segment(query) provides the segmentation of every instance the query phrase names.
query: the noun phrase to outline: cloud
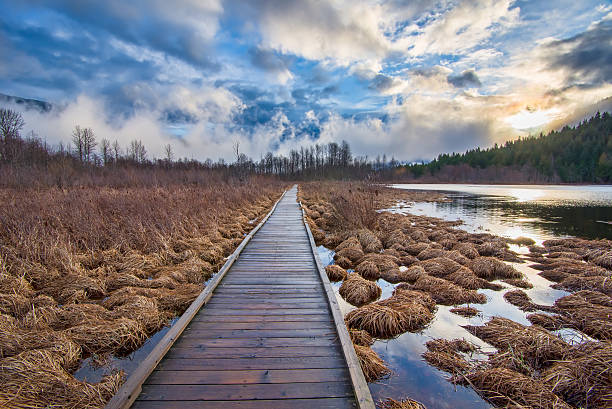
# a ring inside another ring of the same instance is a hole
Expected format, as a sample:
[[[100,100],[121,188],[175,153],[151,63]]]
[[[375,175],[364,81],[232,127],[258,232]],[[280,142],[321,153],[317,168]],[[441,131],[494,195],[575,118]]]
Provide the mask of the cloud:
[[[377,74],[371,81],[369,87],[378,91],[383,92],[392,89],[401,84],[401,81],[395,78],[381,74]]]
[[[180,0],[169,2],[161,0],[137,0],[126,2],[121,0],[95,1],[67,0],[54,1],[52,11],[68,18],[75,24],[82,25],[85,31],[96,31],[106,37],[115,37],[123,41],[142,47],[162,52],[202,68],[216,68],[216,63],[211,56],[210,43],[219,28],[218,18],[223,10],[220,0]],[[24,0],[20,7],[49,7],[48,3],[37,0]]]
[[[255,0],[247,3],[241,1],[233,2],[228,8],[229,12],[241,14],[243,20],[256,22],[258,31],[261,36],[263,46],[276,50],[284,54],[292,54],[312,60],[323,61],[336,65],[347,66],[355,62],[373,60],[378,61],[384,57],[390,46],[389,40],[384,36],[384,15],[382,6],[363,1],[272,0]]]
[[[517,24],[519,17],[520,9],[514,6],[514,0],[468,0],[459,3],[455,6],[451,7],[428,19],[422,28],[418,26],[412,28],[417,32],[412,36],[402,40],[399,44],[409,47],[408,54],[417,57],[432,54],[463,54],[474,47],[483,43],[496,33],[505,31]]]
[[[263,49],[259,47],[254,47],[249,52],[251,58],[251,62],[254,66],[274,75],[279,83],[284,84],[288,81],[293,78],[293,76],[290,70],[290,65],[292,58],[285,56],[276,54],[273,50]]]
[[[550,42],[542,46],[541,52],[549,70],[555,70],[562,71],[566,76],[567,85],[587,85],[594,86],[612,82],[612,13],[585,31],[569,38]]]
[[[475,87],[479,87],[482,85],[476,73],[472,70],[467,70],[458,75],[451,75],[447,77],[448,82],[454,86],[454,87],[461,88],[472,86]]]

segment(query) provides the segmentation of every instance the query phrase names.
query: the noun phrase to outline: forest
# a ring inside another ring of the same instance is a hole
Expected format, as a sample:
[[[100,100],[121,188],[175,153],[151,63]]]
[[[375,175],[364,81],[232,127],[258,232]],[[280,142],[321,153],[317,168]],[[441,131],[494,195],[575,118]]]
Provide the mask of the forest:
[[[608,112],[596,115],[574,127],[566,126],[561,130],[506,142],[503,146],[496,146],[486,149],[477,148],[463,153],[442,154],[429,163],[406,165],[405,169],[409,170],[415,179],[429,177],[445,179],[454,172],[456,177],[461,178],[458,174],[467,167],[476,175],[483,175],[488,172],[477,172],[496,168],[502,179],[514,170],[531,176],[535,182],[592,183],[612,183],[612,117]]]

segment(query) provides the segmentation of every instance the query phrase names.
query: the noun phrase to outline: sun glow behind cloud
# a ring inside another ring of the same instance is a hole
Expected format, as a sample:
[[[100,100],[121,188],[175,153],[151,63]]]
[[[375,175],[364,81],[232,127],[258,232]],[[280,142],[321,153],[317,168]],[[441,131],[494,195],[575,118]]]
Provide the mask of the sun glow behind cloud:
[[[557,118],[560,113],[559,109],[555,108],[544,110],[533,110],[527,109],[505,118],[505,121],[517,130],[528,130],[543,127]]]

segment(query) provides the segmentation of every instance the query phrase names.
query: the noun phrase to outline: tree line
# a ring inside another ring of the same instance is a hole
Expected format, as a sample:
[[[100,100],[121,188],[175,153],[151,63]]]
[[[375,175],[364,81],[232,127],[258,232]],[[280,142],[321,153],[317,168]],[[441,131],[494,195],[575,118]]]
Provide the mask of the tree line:
[[[16,111],[0,108],[0,166],[23,169],[30,168],[53,171],[59,168],[65,173],[93,173],[115,169],[149,169],[213,171],[222,173],[228,178],[246,179],[251,175],[262,175],[294,180],[329,179],[379,179],[400,163],[393,158],[388,162],[386,155],[378,156],[372,161],[365,156],[354,156],[350,146],[345,140],[340,143],[315,144],[290,150],[287,155],[268,153],[256,160],[241,152],[239,141],[234,142],[234,161],[227,161],[221,158],[216,161],[209,159],[202,161],[184,158],[175,158],[175,154],[170,143],[163,147],[164,156],[160,158],[149,158],[147,149],[141,140],[135,139],[123,148],[118,141],[98,137],[92,128],[76,125],[69,138],[69,142],[51,146],[33,132],[25,136],[20,135],[25,125],[22,115]]]
[[[574,127],[566,126],[560,130],[510,141],[500,146],[496,145],[487,149],[476,148],[462,153],[442,154],[429,163],[413,164],[404,167],[414,179],[429,177],[435,178],[443,173],[450,174],[454,168],[457,172],[465,166],[474,169],[511,168],[533,173],[536,179],[551,182],[559,181],[566,183],[612,183],[612,115],[607,112],[597,114]]]

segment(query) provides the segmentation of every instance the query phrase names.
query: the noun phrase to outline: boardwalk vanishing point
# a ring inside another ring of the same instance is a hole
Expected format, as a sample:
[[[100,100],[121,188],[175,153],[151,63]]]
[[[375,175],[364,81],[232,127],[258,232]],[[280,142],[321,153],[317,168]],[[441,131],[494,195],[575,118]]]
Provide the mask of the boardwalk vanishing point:
[[[107,409],[129,408],[258,408],[289,409],[348,408],[371,409],[375,408],[331,286],[316,254],[316,247],[297,198],[297,185],[284,194],[264,220],[249,234],[215,277],[134,372],[107,405]]]

